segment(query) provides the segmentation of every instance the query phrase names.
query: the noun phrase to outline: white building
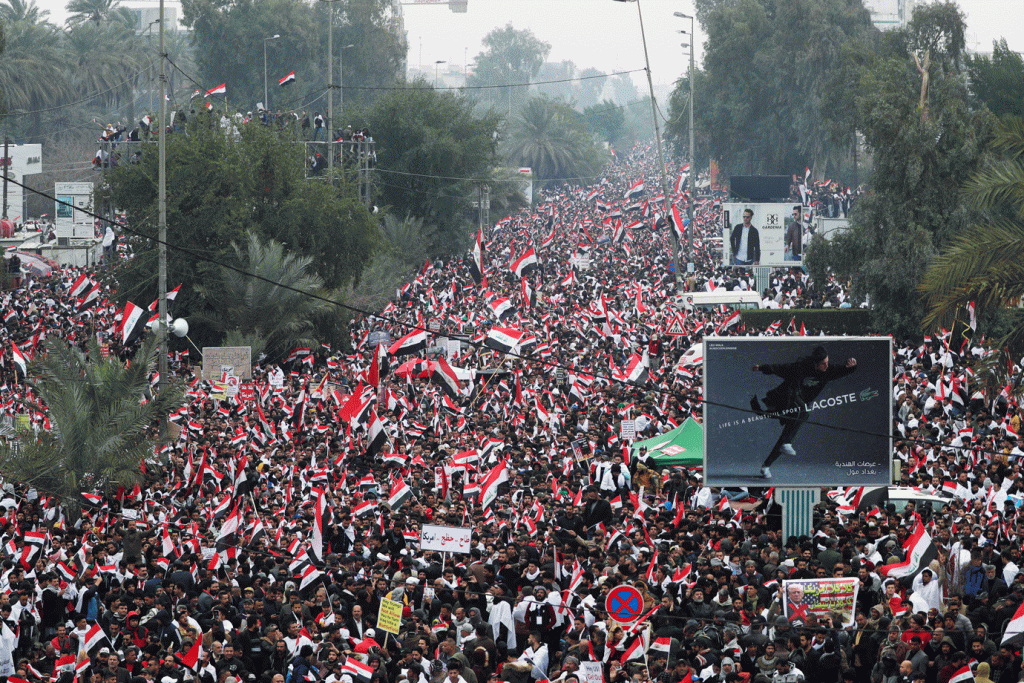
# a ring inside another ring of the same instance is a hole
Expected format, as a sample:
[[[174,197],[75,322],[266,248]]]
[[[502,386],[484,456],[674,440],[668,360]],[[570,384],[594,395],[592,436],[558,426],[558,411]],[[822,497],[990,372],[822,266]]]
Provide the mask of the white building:
[[[8,179],[24,184],[26,175],[42,173],[41,152],[41,144],[23,144],[19,145],[11,144],[8,154],[12,162],[2,170],[8,171]],[[7,217],[18,223],[24,222],[27,218],[24,211],[27,190],[11,182],[8,182],[6,199],[7,205]],[[0,157],[3,156],[2,140],[0,140]],[[0,192],[2,192],[2,185],[0,185]]]
[[[881,30],[904,27],[908,24],[912,16],[915,0],[864,0],[864,6],[871,14],[872,23]]]

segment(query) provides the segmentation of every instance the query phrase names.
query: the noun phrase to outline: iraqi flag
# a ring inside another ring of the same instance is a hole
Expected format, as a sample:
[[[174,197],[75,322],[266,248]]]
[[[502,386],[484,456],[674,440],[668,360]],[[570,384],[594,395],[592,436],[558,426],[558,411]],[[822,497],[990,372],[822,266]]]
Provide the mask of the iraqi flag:
[[[179,662],[188,669],[194,672],[198,672],[199,668],[199,664],[203,657],[202,638],[197,638],[195,642],[188,652],[184,654],[179,653],[175,655]]]
[[[906,551],[906,559],[902,562],[880,567],[878,571],[884,576],[892,578],[914,577],[921,571],[928,566],[930,562],[938,557],[938,551],[933,541],[922,523],[919,520],[913,532],[904,543],[903,547]]]
[[[324,515],[326,511],[326,499],[322,488],[319,492],[316,503],[314,524],[311,549],[313,553],[319,561],[323,561],[323,537]]]
[[[372,669],[358,660],[354,656],[350,655],[342,667],[342,674],[347,674],[353,677],[353,681],[359,680],[369,682],[374,674]]]
[[[417,353],[425,349],[427,345],[427,334],[426,330],[417,330],[401,338],[390,347],[388,351],[390,355],[395,357],[413,354]]]
[[[1001,642],[1001,646],[1011,641],[1017,641],[1021,640],[1021,635],[1024,634],[1024,602],[1022,602],[1011,619],[1007,624]]]
[[[975,677],[970,665],[966,665],[955,672],[949,680],[949,683],[972,683],[975,681]]]
[[[72,285],[69,291],[70,298],[76,298],[80,296],[89,289],[89,288],[93,283],[85,274],[81,274]]]
[[[292,71],[287,75],[279,80],[279,86],[285,86],[290,85],[296,81],[295,71]]]
[[[532,308],[536,303],[536,294],[533,288],[525,278],[520,280],[521,284],[521,291],[524,307]]]
[[[483,280],[483,257],[482,234],[482,229],[478,231],[475,243],[471,252],[471,258],[469,266],[471,274],[475,282],[479,285]]]
[[[727,331],[738,324],[740,321],[740,314],[739,309],[731,313],[718,327],[715,333],[719,335],[722,333]]]
[[[461,392],[458,379],[453,370],[445,358],[441,356],[433,368],[431,375],[431,381],[438,385],[447,396],[453,400],[459,398]]]
[[[220,85],[210,89],[205,93],[204,97],[208,97],[212,95],[219,95],[226,94],[226,83],[219,84]]]
[[[494,327],[488,333],[482,345],[503,353],[507,353],[511,352],[519,346],[525,334],[524,332],[513,328],[504,328]]]
[[[514,312],[514,310],[510,300],[506,297],[502,297],[488,303],[488,306],[496,319],[500,320]]]
[[[632,184],[625,194],[625,199],[632,199],[643,195],[645,191],[645,187],[643,179],[642,179]]]
[[[625,370],[626,382],[635,385],[641,385],[646,384],[649,378],[649,362],[647,358],[646,348],[643,357],[634,353],[630,358]]]
[[[23,378],[27,376],[27,363],[25,358],[18,346],[12,342],[11,346],[12,350],[12,359]]]
[[[136,336],[136,329],[139,325],[145,311],[140,307],[129,301],[126,304],[122,314],[120,333],[123,345],[127,345],[129,339]]]
[[[392,511],[400,509],[404,503],[412,498],[412,490],[402,479],[398,479],[394,483],[391,488],[388,499],[388,505]]]
[[[649,649],[655,651],[665,653],[667,656],[671,650],[671,638],[667,637],[659,637],[651,644]]]
[[[503,461],[489,471],[481,483],[480,502],[482,508],[487,508],[498,497],[498,489],[501,484],[509,481],[508,468],[507,461]]]
[[[107,635],[101,626],[97,623],[92,626],[87,632],[84,637],[83,644],[83,648],[92,658],[92,653],[98,652],[101,647],[105,645],[109,647],[110,643]]]
[[[538,262],[536,257],[535,250],[531,247],[519,258],[512,262],[510,268],[517,276],[522,277],[536,269]]]
[[[387,434],[380,419],[374,410],[370,423],[367,440],[367,447],[366,451],[367,455],[372,456],[379,452],[387,442]]]
[[[76,310],[80,312],[87,309],[99,301],[101,290],[101,285],[98,283],[93,283],[93,286],[81,297],[76,300]]]

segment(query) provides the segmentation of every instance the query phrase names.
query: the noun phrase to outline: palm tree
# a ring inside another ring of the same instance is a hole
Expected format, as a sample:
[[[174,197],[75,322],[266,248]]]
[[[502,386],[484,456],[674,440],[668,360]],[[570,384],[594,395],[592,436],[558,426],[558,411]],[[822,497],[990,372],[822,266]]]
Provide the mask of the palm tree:
[[[985,311],[1012,309],[1014,316],[1013,324],[1005,337],[997,342],[997,348],[1018,347],[1024,340],[1024,311],[1018,307],[1024,299],[1024,117],[1005,117],[995,126],[989,146],[992,156],[962,189],[966,202],[979,216],[973,227],[957,238],[927,269],[921,285],[929,309],[923,323],[928,330],[937,326],[950,327],[969,302],[974,302],[979,316]]]
[[[319,342],[315,334],[315,324],[318,318],[337,314],[336,306],[323,300],[336,296],[323,288],[324,280],[313,271],[313,258],[285,252],[284,245],[272,239],[264,243],[254,231],[248,231],[246,249],[237,244],[233,246],[244,275],[234,270],[222,268],[216,282],[199,290],[212,310],[200,317],[214,329],[226,334],[225,344],[233,346],[251,346],[254,358],[263,353],[273,358],[282,356],[296,346],[314,347]]]
[[[536,97],[529,100],[511,126],[508,156],[513,163],[533,169],[536,178],[542,181],[583,177],[593,172],[598,159],[590,158],[594,145],[584,130],[579,115],[565,103],[541,97]]]
[[[17,21],[26,21],[30,23],[37,23],[44,20],[49,15],[49,11],[41,10],[36,4],[35,0],[3,0],[0,4],[0,22],[7,26]]]
[[[91,340],[87,353],[51,335],[44,342],[45,351],[29,364],[26,382],[33,390],[39,403],[30,407],[48,416],[52,428],[30,438],[23,438],[17,449],[10,445],[0,446],[0,468],[8,479],[26,484],[61,498],[75,511],[83,500],[81,494],[96,491],[112,493],[120,486],[130,487],[142,481],[141,463],[152,460],[154,452],[154,425],[157,418],[181,404],[182,390],[180,383],[173,382],[155,396],[149,394],[149,377],[157,362],[156,338],[151,336],[126,364],[114,355],[104,360],[96,340]]]
[[[76,97],[99,96],[104,103],[112,104],[122,96],[131,96],[136,73],[145,65],[153,61],[140,54],[137,48],[134,31],[121,22],[98,24],[91,22],[83,22],[70,26],[65,35],[66,52],[70,70],[70,80]],[[111,46],[119,46],[116,50]]]
[[[119,0],[72,0],[66,5],[66,9],[69,13],[68,24],[75,24],[87,21],[91,21],[97,24],[112,22],[121,22],[135,29],[134,20],[130,10],[120,6]]]
[[[40,111],[58,104],[71,92],[66,77],[66,60],[57,27],[45,21],[34,21],[26,18],[4,24],[6,44],[0,64],[0,91],[3,95],[4,105],[8,112],[32,112],[35,131],[40,132]],[[28,11],[28,17],[39,16],[38,12]]]

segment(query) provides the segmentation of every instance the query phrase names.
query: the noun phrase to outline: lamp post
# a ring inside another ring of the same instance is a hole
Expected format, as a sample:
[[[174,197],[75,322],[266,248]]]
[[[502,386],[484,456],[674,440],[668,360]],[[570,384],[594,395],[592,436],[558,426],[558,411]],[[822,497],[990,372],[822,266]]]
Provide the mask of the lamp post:
[[[683,281],[681,277],[681,272],[679,254],[679,242],[675,230],[671,225],[673,218],[671,210],[667,169],[663,152],[655,98],[645,34],[640,4],[640,0],[614,0],[618,2],[628,2],[635,1],[637,5],[639,21],[640,25],[651,104],[652,116],[656,137],[656,141],[661,173],[661,182],[663,194],[663,202],[665,218],[670,228],[670,241],[672,246],[675,271],[676,292],[681,294]]]
[[[435,71],[434,88],[437,89],[438,73],[438,68],[440,64],[447,63],[446,60],[435,60]]]
[[[354,47],[354,43],[339,47],[339,112],[343,113],[343,103],[344,97],[343,88],[344,80],[343,66],[344,58],[343,60],[344,50],[349,49]]]
[[[264,45],[264,107],[269,112],[268,92],[267,79],[267,42],[280,38],[280,34],[275,34],[274,36],[263,39]]]
[[[689,176],[688,185],[690,192],[690,200],[688,204],[688,219],[687,240],[688,262],[693,260],[693,236],[694,214],[693,208],[696,197],[695,172],[696,167],[695,158],[694,107],[694,99],[695,87],[694,83],[695,73],[694,58],[696,37],[694,31],[694,16],[675,11],[674,16],[690,20],[691,24],[689,45],[690,57],[688,82],[689,81],[689,154]]]

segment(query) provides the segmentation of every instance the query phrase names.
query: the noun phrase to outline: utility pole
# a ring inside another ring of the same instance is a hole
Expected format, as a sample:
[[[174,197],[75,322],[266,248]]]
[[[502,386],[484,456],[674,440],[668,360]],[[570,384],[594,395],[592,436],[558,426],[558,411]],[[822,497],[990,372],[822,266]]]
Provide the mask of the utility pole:
[[[158,131],[158,307],[158,379],[157,392],[161,392],[168,382],[167,311],[167,221],[166,198],[166,136],[167,132],[166,109],[166,92],[167,80],[165,70],[165,41],[164,0],[160,0],[159,8],[160,92]],[[167,437],[167,415],[163,413],[160,417],[160,437]]]
[[[334,161],[333,144],[333,0],[328,0],[328,51],[327,62],[328,66],[327,75],[328,101],[328,110],[326,126],[326,135],[328,154],[328,160],[329,182],[332,182]]]
[[[689,76],[689,119],[688,123],[689,133],[689,175],[688,184],[690,195],[688,205],[687,252],[688,270],[694,259],[693,245],[694,209],[697,188],[695,182],[696,171],[695,152],[694,114],[695,72],[694,58],[696,37],[694,31],[694,16],[676,12],[677,16],[690,19],[691,25],[689,47],[690,53]]]
[[[9,146],[10,142],[9,138],[5,134],[4,143],[4,150],[2,162],[3,170],[3,191],[2,214],[1,219],[8,219],[8,174],[10,165]]]
[[[652,79],[640,1],[637,0],[638,14],[645,57],[645,64],[650,96],[653,122],[655,130],[657,147],[661,174],[661,180],[665,218],[670,231],[670,239],[674,261],[676,293],[683,293],[683,281],[681,274],[679,247],[679,241],[675,229],[672,225],[673,217],[671,209],[669,187],[667,172],[663,151]],[[622,3],[629,0],[616,0]]]

